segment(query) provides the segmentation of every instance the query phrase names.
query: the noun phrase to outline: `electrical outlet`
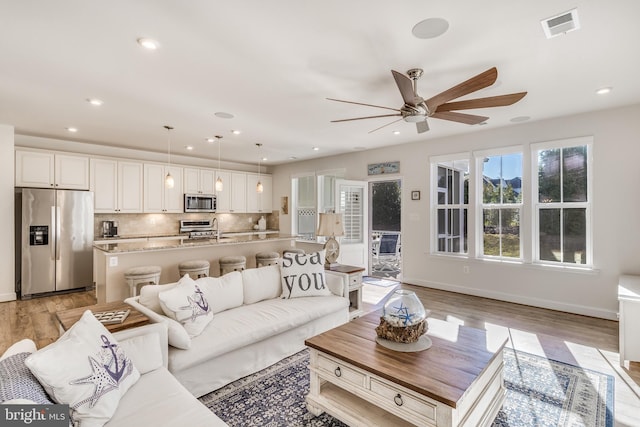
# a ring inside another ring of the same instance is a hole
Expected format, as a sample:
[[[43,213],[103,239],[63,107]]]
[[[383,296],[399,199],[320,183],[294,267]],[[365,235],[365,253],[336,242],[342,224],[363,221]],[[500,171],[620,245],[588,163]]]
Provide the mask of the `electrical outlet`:
[[[465,265],[464,267],[463,265],[463,273],[465,274],[469,274],[470,272],[469,266]]]
[[[118,257],[114,256],[110,257],[109,258],[109,265],[110,267],[114,267],[118,266]]]

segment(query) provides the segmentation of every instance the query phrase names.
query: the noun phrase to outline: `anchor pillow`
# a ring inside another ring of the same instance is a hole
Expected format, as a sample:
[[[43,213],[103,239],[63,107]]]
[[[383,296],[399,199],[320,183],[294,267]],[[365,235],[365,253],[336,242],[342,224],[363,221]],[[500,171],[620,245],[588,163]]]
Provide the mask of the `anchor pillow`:
[[[87,310],[77,322],[55,342],[30,355],[24,362],[55,402],[69,405],[73,422],[85,426],[102,426],[113,416],[121,398],[126,392],[140,377],[139,372],[109,331]]]
[[[159,293],[160,304],[166,316],[180,322],[190,337],[194,337],[200,335],[209,322],[213,319],[213,313],[212,308],[199,284],[185,274],[180,280],[175,287]]]
[[[323,250],[318,252],[306,254],[288,253],[283,254],[282,262],[280,268],[281,272],[282,298],[288,299],[290,298],[314,296],[327,296],[332,294],[327,286],[325,278],[324,262],[325,260],[325,251]]]

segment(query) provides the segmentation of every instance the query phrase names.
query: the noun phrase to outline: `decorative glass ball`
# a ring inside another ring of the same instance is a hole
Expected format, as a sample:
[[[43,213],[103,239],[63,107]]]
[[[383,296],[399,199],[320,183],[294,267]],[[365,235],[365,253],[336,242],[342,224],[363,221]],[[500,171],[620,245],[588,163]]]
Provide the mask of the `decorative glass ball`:
[[[413,291],[403,290],[396,290],[384,305],[383,310],[383,317],[390,326],[399,327],[407,327],[419,324],[427,318],[427,312],[421,302]]]

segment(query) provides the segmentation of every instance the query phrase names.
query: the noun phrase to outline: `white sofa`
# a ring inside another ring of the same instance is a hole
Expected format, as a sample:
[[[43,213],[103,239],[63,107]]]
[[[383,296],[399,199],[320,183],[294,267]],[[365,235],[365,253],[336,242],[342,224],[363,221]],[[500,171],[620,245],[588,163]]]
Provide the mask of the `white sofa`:
[[[326,284],[331,292],[328,296],[307,296],[287,299],[281,298],[282,291],[280,269],[277,265],[230,273],[219,278],[203,278],[196,280],[213,309],[213,318],[199,335],[185,339],[184,333],[179,329],[181,325],[165,316],[158,298],[160,292],[176,287],[176,283],[164,285],[148,285],[141,288],[139,296],[124,300],[150,318],[152,322],[165,323],[169,326],[168,370],[195,396],[199,397],[245,376],[265,368],[290,355],[302,350],[306,339],[347,322],[349,301],[344,295],[344,289],[348,289],[348,281],[345,276],[325,271]]]
[[[208,409],[183,387],[167,369],[167,327],[163,324],[152,324],[115,333],[113,335],[129,356],[141,373],[140,377],[121,398],[114,414],[104,426],[111,427],[135,427],[143,425],[152,425],[156,427],[172,427],[184,424],[184,420],[189,420],[190,426],[227,426],[224,422]],[[31,340],[25,339],[13,345],[2,355],[1,360],[22,352],[32,353],[37,349]],[[28,401],[18,400],[6,402],[27,404]]]

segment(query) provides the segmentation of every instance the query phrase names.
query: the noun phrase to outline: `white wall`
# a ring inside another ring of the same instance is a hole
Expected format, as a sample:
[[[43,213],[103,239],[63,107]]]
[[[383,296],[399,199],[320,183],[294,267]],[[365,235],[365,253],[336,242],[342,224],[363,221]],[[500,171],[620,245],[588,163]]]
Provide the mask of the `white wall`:
[[[15,278],[14,271],[15,267],[14,226],[14,127],[0,124],[0,200],[3,200],[3,206],[0,210],[0,236],[2,236],[2,245],[0,245],[0,302],[16,300],[15,287]]]
[[[640,274],[640,227],[635,219],[640,211],[640,194],[636,187],[640,182],[640,169],[637,162],[640,156],[640,105],[510,126],[493,130],[489,129],[474,133],[278,166],[273,170],[274,206],[279,206],[280,197],[290,195],[290,178],[292,174],[336,168],[346,168],[346,178],[368,180],[366,166],[370,163],[399,160],[403,187],[402,229],[403,233],[403,281],[410,283],[605,318],[615,319],[617,311],[617,279],[620,274]],[[594,136],[593,159],[593,225],[594,271],[587,272],[527,265],[517,265],[470,259],[430,255],[429,198],[430,191],[429,156],[517,145],[522,145],[524,151],[529,151],[531,143],[569,138],[589,135]],[[280,214],[280,230],[290,231],[291,211],[288,215]],[[411,190],[421,190],[421,201],[410,201]],[[469,266],[469,274],[463,273],[463,266]]]

